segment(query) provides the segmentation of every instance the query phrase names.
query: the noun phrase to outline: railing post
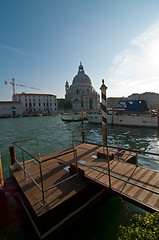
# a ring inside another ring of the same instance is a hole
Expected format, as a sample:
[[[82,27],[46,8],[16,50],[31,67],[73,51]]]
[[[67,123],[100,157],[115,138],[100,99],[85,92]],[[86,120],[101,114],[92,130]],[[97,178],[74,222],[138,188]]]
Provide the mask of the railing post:
[[[110,166],[109,157],[109,153],[108,146],[106,146],[107,150],[107,157],[108,165],[108,169],[109,183],[109,188],[111,188],[111,181],[110,170]]]
[[[135,137],[135,142],[136,154],[136,167],[138,167],[138,156],[137,149],[136,136]]]
[[[74,157],[74,161],[76,168],[77,174],[77,178],[79,178],[78,164],[77,157],[77,150],[75,148],[75,142],[73,132],[72,130],[72,139],[73,151]]]
[[[130,142],[131,144],[130,138],[130,134],[129,137],[129,149],[131,149]]]
[[[42,193],[43,205],[45,205],[45,199],[44,192],[43,181],[42,170],[41,163],[39,163],[40,173],[40,179],[41,183]]]
[[[72,131],[72,143],[73,151],[75,147],[74,140],[74,131]]]
[[[118,162],[119,160],[119,136],[117,134],[117,152]]]
[[[14,165],[15,161],[15,151],[14,146],[10,146],[12,147],[9,147],[9,149],[11,160],[11,165]]]
[[[114,105],[112,108],[112,123],[111,123],[113,127],[114,123]]]
[[[159,129],[159,106],[158,104],[157,117],[157,123]]]
[[[78,150],[74,149],[74,160],[76,168],[77,176],[78,180],[79,179],[79,175],[78,164],[77,155],[77,151]]]
[[[38,137],[37,140],[37,150],[38,160],[40,160],[39,145],[38,142]]]
[[[3,187],[4,186],[4,182],[3,173],[1,159],[1,153],[0,155],[0,186]]]
[[[24,151],[22,149],[22,157],[23,163],[24,173],[24,177],[26,181],[26,179],[25,166],[24,155]]]
[[[74,162],[76,162],[75,149],[75,145],[73,132],[72,130],[72,144],[74,157]]]
[[[86,142],[85,141],[85,133],[83,129],[81,133],[82,135],[82,143]]]

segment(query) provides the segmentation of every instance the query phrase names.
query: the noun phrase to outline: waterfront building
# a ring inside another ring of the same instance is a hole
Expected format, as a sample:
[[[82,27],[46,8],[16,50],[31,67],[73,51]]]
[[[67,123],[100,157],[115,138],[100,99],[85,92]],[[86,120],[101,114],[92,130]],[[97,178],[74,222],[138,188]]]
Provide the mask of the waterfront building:
[[[68,81],[66,81],[65,88],[65,99],[66,101],[71,103],[72,105],[72,109],[74,112],[78,112],[81,111],[81,107],[84,111],[97,110],[98,110],[100,106],[100,98],[99,94],[95,91],[92,85],[91,80],[88,75],[85,74],[84,69],[82,63],[80,63],[78,73],[73,79],[72,84],[70,87]]]
[[[150,92],[146,92],[141,94],[135,93],[131,94],[133,95],[128,96],[128,99],[136,100],[137,99],[146,100],[146,102],[148,106],[148,108],[152,110],[154,109],[158,109],[159,101],[159,95],[158,93]]]
[[[119,101],[122,100],[126,100],[126,98],[122,97],[108,97],[107,100],[107,107],[110,108],[114,108]]]
[[[21,102],[23,107],[23,114],[26,115],[30,114],[34,115],[41,114],[46,115],[54,113],[57,109],[57,105],[56,96],[51,94],[38,94],[26,93],[22,92],[21,94],[14,94],[13,96],[13,100]]]
[[[23,106],[21,102],[11,101],[0,101],[0,115],[1,119],[3,117],[18,117],[22,116],[23,112]]]

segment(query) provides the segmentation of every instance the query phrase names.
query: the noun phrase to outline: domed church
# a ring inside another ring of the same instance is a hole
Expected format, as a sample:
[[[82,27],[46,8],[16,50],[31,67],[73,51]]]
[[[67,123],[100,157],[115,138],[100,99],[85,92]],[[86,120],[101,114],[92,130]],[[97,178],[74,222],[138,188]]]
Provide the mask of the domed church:
[[[92,86],[91,79],[85,74],[83,66],[81,62],[80,63],[78,73],[73,79],[72,84],[70,87],[68,81],[66,81],[65,88],[66,93],[65,96],[65,100],[70,102],[72,105],[72,109],[75,112],[80,112],[82,107],[84,111],[94,110],[98,110],[100,106],[100,97],[98,93],[96,92]]]

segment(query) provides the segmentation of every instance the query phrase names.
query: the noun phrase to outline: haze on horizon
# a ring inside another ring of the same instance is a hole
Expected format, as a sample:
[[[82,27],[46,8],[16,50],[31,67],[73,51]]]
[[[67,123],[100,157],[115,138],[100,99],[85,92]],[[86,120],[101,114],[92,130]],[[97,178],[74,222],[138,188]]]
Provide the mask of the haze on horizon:
[[[159,70],[158,66],[159,58],[159,0],[136,0],[132,1],[120,0],[86,0],[88,1],[64,0],[55,1],[31,0],[24,1],[18,0],[2,0],[0,3],[0,27],[1,31],[0,44],[0,101],[7,100],[11,100],[12,94],[12,86],[3,84],[6,81],[10,82],[14,77],[16,83],[41,89],[42,90],[36,90],[29,88],[16,87],[16,93],[26,92],[29,93],[48,93],[56,95],[57,98],[64,97],[66,80],[71,84],[74,76],[77,74],[80,61],[82,62],[86,74],[90,77],[93,87],[100,93],[100,88],[103,78],[108,88],[107,93],[107,97],[119,97],[131,95],[133,93],[154,92],[159,93]]]

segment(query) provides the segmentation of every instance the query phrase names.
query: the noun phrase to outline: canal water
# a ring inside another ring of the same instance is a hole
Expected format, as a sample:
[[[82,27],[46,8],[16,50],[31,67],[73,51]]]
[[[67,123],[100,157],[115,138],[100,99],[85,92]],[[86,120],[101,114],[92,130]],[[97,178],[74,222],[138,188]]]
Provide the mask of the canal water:
[[[10,157],[9,152],[9,147],[16,141],[38,137],[39,151],[41,156],[67,148],[72,146],[72,130],[85,129],[86,131],[86,140],[96,143],[102,143],[102,126],[97,124],[90,124],[86,120],[82,126],[82,122],[63,122],[58,114],[53,116],[17,118],[12,118],[0,119],[0,150],[2,162],[4,178],[9,176]],[[117,232],[120,224],[126,224],[128,221],[128,215],[129,211],[132,213],[136,212],[144,215],[144,211],[128,203],[124,204],[118,197],[113,197],[99,206],[98,206],[92,211],[87,212],[80,222],[77,219],[77,225],[80,224],[80,228],[78,225],[78,233],[76,232],[76,228],[74,227],[75,230],[68,233],[65,239],[89,239],[94,240],[96,239],[101,240],[108,239],[112,240],[116,239]],[[157,129],[139,128],[113,126],[108,126],[108,144],[117,145],[117,135],[127,132],[133,135],[136,135],[136,144],[138,150],[155,152],[159,154],[159,133]],[[140,155],[139,158],[139,165],[158,170],[159,172],[159,162],[151,161]],[[135,138],[133,137],[129,138],[121,135],[118,141],[118,145],[128,147],[130,143],[131,148],[135,148]],[[33,140],[25,143],[25,149],[32,153],[36,153],[36,144],[33,144]],[[74,135],[76,139],[81,138],[81,133],[77,131]]]

